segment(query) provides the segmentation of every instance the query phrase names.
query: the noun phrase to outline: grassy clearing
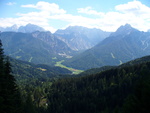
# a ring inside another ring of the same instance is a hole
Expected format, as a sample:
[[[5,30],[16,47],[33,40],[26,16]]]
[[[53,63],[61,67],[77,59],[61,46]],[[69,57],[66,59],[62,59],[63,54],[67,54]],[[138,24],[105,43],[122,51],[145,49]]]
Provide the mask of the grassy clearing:
[[[34,57],[30,57],[29,61],[27,62],[31,62],[33,58]]]
[[[58,58],[56,57],[51,58],[54,60],[55,60]]]
[[[21,58],[21,56],[16,56],[16,60],[17,59]]]
[[[69,67],[66,66],[62,64],[64,61],[63,59],[62,61],[56,62],[55,66],[56,66],[68,69],[68,70],[72,71],[73,74],[78,74],[82,72],[83,72],[83,70],[79,70]]]

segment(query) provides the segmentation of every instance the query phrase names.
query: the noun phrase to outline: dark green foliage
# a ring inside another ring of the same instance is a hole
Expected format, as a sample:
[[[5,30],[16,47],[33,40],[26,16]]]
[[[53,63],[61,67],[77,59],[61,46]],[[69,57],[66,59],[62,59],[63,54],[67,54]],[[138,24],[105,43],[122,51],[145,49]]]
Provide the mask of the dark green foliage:
[[[49,101],[48,112],[51,113],[92,113],[131,113],[147,113],[150,111],[148,106],[149,104],[149,96],[148,96],[150,92],[150,79],[146,79],[150,77],[150,62],[146,62],[148,63],[144,63],[126,67],[120,67],[113,69],[108,70],[97,74],[83,77],[75,78],[62,79],[52,84],[51,89],[49,93],[48,99]],[[148,82],[143,82],[146,80]],[[127,111],[129,112],[124,112]]]
[[[149,113],[150,111],[150,95],[149,97],[150,93],[150,72],[148,68],[147,67],[143,67],[148,69],[144,69],[142,73],[140,74],[143,74],[142,77],[143,75],[142,80],[141,78],[137,84],[136,84],[132,94],[128,96],[128,97],[125,102],[123,106],[123,110],[122,108],[123,113]]]

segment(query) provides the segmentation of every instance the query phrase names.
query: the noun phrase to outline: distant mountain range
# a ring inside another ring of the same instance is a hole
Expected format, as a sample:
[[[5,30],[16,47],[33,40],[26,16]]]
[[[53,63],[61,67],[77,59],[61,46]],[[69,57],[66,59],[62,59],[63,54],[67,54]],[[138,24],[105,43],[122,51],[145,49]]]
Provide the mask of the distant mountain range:
[[[12,25],[14,26],[4,28],[0,27],[0,31],[3,32],[7,32],[5,31],[10,32],[17,32],[30,33],[36,31],[45,31],[43,28],[33,24],[27,24],[26,26],[22,26],[18,27],[17,25]]]
[[[110,32],[106,32],[99,29],[94,28],[92,29],[80,26],[71,26],[63,30],[60,29],[56,31],[53,35],[57,36],[57,38],[58,38],[68,45],[68,47],[69,47],[73,50],[77,51],[84,50],[88,49],[94,46],[99,42],[102,41],[102,40],[110,35]],[[27,33],[31,33],[37,31],[42,32],[46,31],[43,28],[36,25],[30,24],[25,25],[27,26],[22,26],[18,27],[17,25],[14,25],[10,27],[4,28],[0,27],[0,31],[3,32],[18,32]]]
[[[63,30],[57,30],[54,35],[59,36],[59,40],[60,39],[66,43],[70,48],[77,51],[80,50],[85,50],[90,48],[94,46],[104,39],[110,35],[110,32],[106,32],[99,29],[94,28],[92,29],[80,26],[69,26],[69,27]]]
[[[112,33],[103,31],[99,29],[91,29],[79,26],[71,26],[63,30],[58,30],[53,34],[48,31],[44,31],[44,29],[36,25],[28,24],[28,25],[18,28],[15,25],[8,29],[7,27],[8,32],[2,32],[0,38],[2,41],[5,53],[10,56],[17,59],[35,63],[38,64],[47,64],[53,66],[56,62],[64,60],[63,65],[77,69],[81,69],[84,70],[92,68],[96,68],[109,65],[110,66],[118,65],[143,56],[150,55],[150,32],[143,32],[138,30],[134,28],[128,24],[119,27],[116,31]],[[9,32],[8,33],[9,29],[14,30],[13,32]]]
[[[8,55],[14,58],[38,64],[46,64],[53,65],[58,61],[63,60],[66,58],[71,58],[79,52],[77,51],[84,50],[90,48],[110,34],[110,33],[102,31],[98,29],[91,29],[79,26],[69,27],[64,30],[59,30],[54,34],[48,31],[44,31],[44,29],[36,25],[30,24],[25,25],[27,26],[22,26],[18,28],[16,24],[11,27],[3,29],[0,38],[2,41],[6,55]]]
[[[113,33],[108,37],[98,44],[92,48],[80,54],[81,55],[76,56],[71,59],[64,62],[64,65],[75,68],[80,69],[87,69],[105,66],[108,65],[119,65],[123,63],[143,56],[150,55],[150,32],[143,32],[136,30],[138,29],[133,28],[128,24],[125,25],[120,27],[119,27],[116,32]]]

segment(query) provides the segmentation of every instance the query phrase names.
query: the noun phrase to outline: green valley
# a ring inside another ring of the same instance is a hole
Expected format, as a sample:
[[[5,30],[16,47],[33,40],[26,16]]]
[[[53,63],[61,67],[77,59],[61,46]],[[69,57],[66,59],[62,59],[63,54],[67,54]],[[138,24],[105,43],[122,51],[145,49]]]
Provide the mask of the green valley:
[[[55,66],[61,67],[69,70],[73,73],[71,74],[78,74],[82,72],[83,72],[83,70],[73,69],[75,68],[68,67],[62,64],[64,61],[65,60],[61,60],[61,61],[56,62]]]

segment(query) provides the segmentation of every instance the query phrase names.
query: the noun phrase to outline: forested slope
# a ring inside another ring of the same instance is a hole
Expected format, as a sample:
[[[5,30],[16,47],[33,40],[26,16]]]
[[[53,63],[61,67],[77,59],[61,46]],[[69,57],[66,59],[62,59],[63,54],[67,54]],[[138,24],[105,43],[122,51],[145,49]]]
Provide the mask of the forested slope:
[[[51,112],[56,113],[92,113],[90,112],[97,113],[148,113],[150,110],[150,108],[147,106],[150,105],[150,96],[149,98],[150,90],[150,62],[147,62],[143,63],[130,66],[112,69],[93,75],[91,75],[83,77],[76,78],[64,79],[59,80],[56,82],[51,86],[51,90],[49,93],[49,98],[48,96],[49,103],[48,112],[51,113]]]
[[[60,75],[67,75],[72,73],[72,72],[64,68],[58,67],[53,67],[48,65],[42,64],[35,64],[24,61],[18,60],[11,58],[10,57],[10,61],[12,68],[13,75],[15,76],[15,77],[19,82],[25,80],[23,81],[33,79],[44,78],[46,79],[47,78],[60,77]]]

